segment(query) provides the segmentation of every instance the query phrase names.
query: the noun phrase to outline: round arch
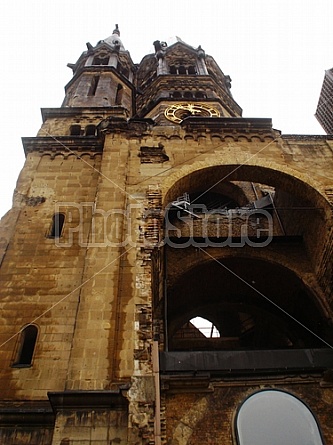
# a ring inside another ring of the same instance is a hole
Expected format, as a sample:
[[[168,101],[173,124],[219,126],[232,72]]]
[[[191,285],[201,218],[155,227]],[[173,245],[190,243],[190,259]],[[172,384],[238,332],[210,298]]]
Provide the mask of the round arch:
[[[177,267],[177,264],[169,265],[169,273],[168,282],[170,286],[174,286],[177,281],[184,275],[193,273],[197,270],[213,261],[222,262],[226,260],[234,258],[251,261],[264,261],[271,264],[273,268],[276,267],[286,269],[300,281],[304,286],[313,296],[326,318],[333,317],[332,311],[318,283],[316,283],[313,270],[311,265],[304,255],[298,254],[290,255],[286,252],[278,248],[271,247],[268,251],[260,248],[242,247],[241,250],[230,248],[211,248],[207,251],[201,248],[202,255],[195,247],[191,249],[180,249],[177,253],[178,260],[182,265],[181,269]]]
[[[194,163],[190,166],[186,165],[167,177],[161,185],[164,198],[164,205],[167,205],[185,192],[189,192],[189,190],[197,190],[203,186],[208,190],[215,184],[219,184],[223,182],[238,181],[243,181],[256,182],[270,185],[280,189],[292,192],[300,199],[308,201],[325,210],[326,217],[331,217],[330,204],[322,192],[320,184],[303,172],[301,173],[286,166],[276,165],[271,162],[266,165],[262,162],[261,164],[221,164],[220,159],[213,162],[209,162],[205,163],[199,162]]]
[[[236,435],[238,445],[265,445],[269,443],[273,445],[287,444],[302,445],[306,443],[310,443],[314,445],[324,445],[317,421],[308,406],[297,397],[287,392],[275,389],[266,389],[255,393],[251,395],[241,404],[236,415],[235,422]]]
[[[167,295],[167,317],[169,345],[171,350],[196,349],[281,349],[292,348],[325,347],[325,342],[331,343],[329,322],[322,307],[313,293],[296,274],[284,267],[262,259],[247,258],[235,256],[216,261],[205,262],[197,265],[181,275],[175,283],[169,287]],[[182,326],[197,315],[212,322],[221,334],[221,338],[213,340],[208,344],[196,339],[194,341],[182,340]]]

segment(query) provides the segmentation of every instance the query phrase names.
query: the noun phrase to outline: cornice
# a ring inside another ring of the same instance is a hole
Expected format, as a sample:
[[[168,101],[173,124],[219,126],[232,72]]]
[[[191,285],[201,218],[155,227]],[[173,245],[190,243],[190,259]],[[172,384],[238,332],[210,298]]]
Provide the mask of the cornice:
[[[90,153],[103,152],[103,138],[99,137],[75,136],[57,136],[55,137],[23,137],[22,139],[25,155],[27,155],[32,152],[38,152],[42,153],[49,152],[56,154],[57,153],[72,152],[79,153],[86,152]]]
[[[208,117],[188,117],[181,122],[181,127],[187,132],[196,132],[200,131],[204,133],[208,131],[220,132],[251,133],[272,133],[272,120],[269,118],[238,118],[222,117],[218,118],[216,117],[212,118]]]
[[[90,114],[97,114],[103,117],[112,116],[116,116],[118,117],[123,116],[125,119],[127,116],[127,111],[124,107],[120,106],[106,106],[104,107],[69,107],[47,108],[42,108],[41,111],[43,123],[48,119],[53,118],[61,118],[76,117],[81,115]]]
[[[48,396],[52,407],[55,413],[65,409],[106,409],[122,409],[124,410],[128,408],[128,402],[126,398],[122,393],[121,389],[116,390],[92,391],[75,391],[53,392],[48,392]]]

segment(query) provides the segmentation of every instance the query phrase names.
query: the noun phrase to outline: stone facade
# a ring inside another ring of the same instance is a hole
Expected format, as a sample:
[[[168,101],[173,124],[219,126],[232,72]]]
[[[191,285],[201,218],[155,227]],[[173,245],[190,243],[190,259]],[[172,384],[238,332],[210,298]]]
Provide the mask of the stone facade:
[[[112,36],[84,52],[75,65],[62,108],[43,110],[43,123],[37,137],[22,139],[27,158],[15,191],[13,208],[1,220],[0,244],[1,266],[1,359],[0,444],[153,444],[192,445],[204,442],[244,445],[239,417],[245,399],[267,389],[287,393],[302,402],[315,421],[324,444],[333,443],[332,261],[333,139],[329,136],[283,135],[272,127],[270,119],[241,118],[242,111],[230,93],[230,76],[225,76],[211,56],[180,41],[169,47],[157,40],[154,54],[145,56],[139,65],[135,65],[121,43],[117,26]],[[219,336],[204,335],[193,319],[200,315]]]

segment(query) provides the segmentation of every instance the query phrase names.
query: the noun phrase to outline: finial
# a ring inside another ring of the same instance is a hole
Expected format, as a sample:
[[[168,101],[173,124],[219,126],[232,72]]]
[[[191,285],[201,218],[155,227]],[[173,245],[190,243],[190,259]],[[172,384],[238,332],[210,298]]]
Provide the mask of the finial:
[[[118,36],[120,36],[120,32],[118,27],[118,23],[117,25],[116,23],[115,28],[113,31],[113,34],[118,34]]]

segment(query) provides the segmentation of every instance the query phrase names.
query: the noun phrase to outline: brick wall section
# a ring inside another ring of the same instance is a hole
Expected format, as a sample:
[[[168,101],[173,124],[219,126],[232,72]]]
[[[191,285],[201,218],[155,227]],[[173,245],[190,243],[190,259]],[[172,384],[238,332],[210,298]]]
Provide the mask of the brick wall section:
[[[212,444],[221,443],[227,445],[236,445],[234,423],[237,410],[248,396],[262,389],[272,388],[283,390],[301,399],[314,412],[319,424],[325,443],[330,444],[333,439],[332,391],[328,389],[321,389],[318,384],[296,384],[266,385],[246,385],[242,387],[215,384],[211,386],[212,392],[207,394],[198,392],[194,394],[169,394],[166,398],[166,421],[167,427],[166,431],[167,443],[174,445],[198,445],[204,443]]]

